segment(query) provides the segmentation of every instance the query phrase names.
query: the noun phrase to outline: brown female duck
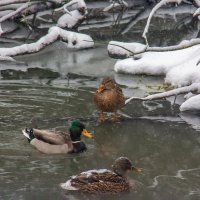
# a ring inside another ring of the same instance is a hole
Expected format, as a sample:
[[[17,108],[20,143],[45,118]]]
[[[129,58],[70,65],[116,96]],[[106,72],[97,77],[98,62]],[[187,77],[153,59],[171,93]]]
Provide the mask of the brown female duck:
[[[47,130],[43,130],[32,128],[27,129],[27,128],[22,131],[24,135],[28,139],[29,143],[42,153],[51,154],[56,154],[75,153],[79,153],[84,151],[87,149],[85,143],[81,141],[81,135],[91,138],[93,136],[85,130],[85,125],[78,121],[73,121],[69,130],[69,134],[67,133],[59,132],[55,132]]]
[[[111,77],[105,77],[94,95],[93,99],[95,104],[100,111],[101,111],[99,115],[99,121],[102,122],[105,120],[104,113],[102,112],[112,112],[113,114],[111,118],[112,121],[114,122],[118,121],[118,118],[116,114],[117,110],[121,108],[125,105],[125,99],[123,93],[121,89]]]
[[[115,160],[113,165],[112,166],[113,171],[105,169],[93,170],[86,171],[79,174],[75,176],[70,177],[68,181],[65,183],[60,184],[61,188],[68,190],[75,190],[90,193],[117,193],[122,192],[129,191],[131,187],[129,182],[127,178],[127,172],[133,170],[137,172],[141,172],[141,169],[134,167],[129,159],[125,157],[120,157]]]

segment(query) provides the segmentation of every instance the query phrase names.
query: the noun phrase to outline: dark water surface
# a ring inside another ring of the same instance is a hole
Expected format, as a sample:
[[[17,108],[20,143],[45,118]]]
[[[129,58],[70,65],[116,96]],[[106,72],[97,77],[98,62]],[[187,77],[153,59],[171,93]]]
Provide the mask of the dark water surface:
[[[115,61],[107,56],[106,45],[99,45],[94,49],[79,51],[66,50],[63,46],[58,43],[37,54],[18,57],[18,60],[28,63],[28,66],[22,63],[16,66],[5,63],[1,65],[0,94],[0,181],[0,199],[5,200],[11,199],[16,200],[54,199],[73,200],[93,199],[152,200],[195,200],[200,199],[200,147],[199,116],[186,113],[180,115],[177,104],[173,107],[169,101],[142,102],[138,101],[132,102],[120,111],[121,123],[114,124],[107,122],[101,124],[97,123],[97,111],[92,102],[92,96],[104,75],[111,75],[120,84],[126,97],[134,96],[143,96],[152,92],[160,92],[156,88],[152,88],[147,85],[157,85],[163,83],[163,77],[134,76],[115,74],[113,68]],[[68,193],[60,189],[59,184],[65,181],[70,176],[89,169],[110,168],[113,160],[119,156],[128,156],[136,166],[143,168],[143,173],[139,174],[130,173],[130,178],[135,180],[135,188],[130,193],[117,195],[91,195]],[[85,123],[88,130],[94,134],[94,139],[84,139],[88,146],[88,152],[78,155],[44,155],[31,147],[20,131],[25,127],[67,129],[73,119],[78,119]],[[178,42],[185,38],[189,39],[197,31],[194,27],[194,32],[182,25],[179,31],[184,30],[176,39],[173,35],[176,29],[170,29],[164,26],[162,15],[154,24],[163,22],[163,26],[156,28],[162,30],[167,29],[168,31],[165,36],[170,42],[174,41]],[[132,28],[126,37],[135,41],[134,36],[141,34],[142,30]],[[159,41],[156,40],[156,36],[151,36],[155,44],[165,45],[166,40],[160,38],[158,33]],[[181,24],[182,18],[191,16],[187,13],[178,15],[177,24]],[[173,18],[168,16],[164,21],[174,23]],[[141,22],[135,26],[140,27],[145,23]]]

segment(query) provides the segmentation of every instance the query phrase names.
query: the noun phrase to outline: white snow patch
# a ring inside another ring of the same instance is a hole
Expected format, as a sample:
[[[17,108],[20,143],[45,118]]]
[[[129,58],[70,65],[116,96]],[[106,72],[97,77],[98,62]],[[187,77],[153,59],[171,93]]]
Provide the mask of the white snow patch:
[[[80,20],[83,18],[83,14],[82,16],[78,10],[73,10],[75,11],[71,11],[70,13],[67,13],[63,15],[58,19],[57,24],[58,26],[62,28],[66,27],[69,28],[73,28],[78,22]]]
[[[109,42],[107,49],[110,54],[115,54],[123,56],[127,56],[127,57],[131,55],[132,53],[130,52],[136,52],[144,50],[146,46],[142,44],[138,43],[127,43],[115,41],[110,41],[112,42]],[[130,51],[127,51],[128,50]]]
[[[185,101],[186,100],[187,100],[192,97],[196,95],[191,92],[190,92],[188,93],[184,96]]]
[[[119,8],[126,7],[127,8],[128,7],[128,3],[125,1],[121,1],[121,3],[114,2],[108,6],[103,9],[103,12],[107,12],[113,9],[114,8]]]
[[[140,58],[138,57],[137,59],[129,58],[122,60],[117,61],[114,67],[115,71],[119,73],[137,74],[160,75],[166,75],[165,81],[172,84],[174,86],[178,87],[188,85],[192,83],[200,82],[200,68],[196,65],[200,58],[199,54],[200,48],[200,44],[192,47],[180,50],[173,51],[159,52],[147,52],[140,54]],[[133,51],[135,44],[135,48],[142,48],[141,44],[135,43],[130,43],[134,46],[131,47]],[[113,47],[112,52],[117,53],[119,52],[119,47]],[[188,44],[188,40],[181,43],[187,44]],[[127,51],[123,49],[119,54],[121,55],[121,52]],[[134,50],[135,53],[138,50]]]
[[[195,96],[194,96],[185,101],[180,107],[180,111],[196,110],[200,110],[200,94]]]
[[[200,82],[200,67],[198,66],[196,66],[196,60],[192,61],[194,62],[190,61],[182,64],[169,70],[167,74],[166,75],[165,82],[172,84],[174,86],[179,86],[177,87],[185,86],[189,85],[193,83],[197,83]]]

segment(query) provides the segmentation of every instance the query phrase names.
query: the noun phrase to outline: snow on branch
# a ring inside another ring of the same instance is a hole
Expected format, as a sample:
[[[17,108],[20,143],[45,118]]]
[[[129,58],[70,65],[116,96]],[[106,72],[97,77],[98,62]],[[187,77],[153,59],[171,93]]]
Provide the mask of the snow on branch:
[[[120,2],[119,3],[114,1],[108,6],[103,9],[103,12],[108,12],[114,9],[115,8],[123,8],[121,9],[125,8],[128,8],[128,3],[125,1],[123,0]]]
[[[4,1],[0,1],[0,6],[10,5],[11,4],[22,3],[26,3],[29,1],[27,0],[2,0]]]
[[[199,112],[200,108],[200,94],[193,96],[181,104],[180,109],[180,111],[194,111],[198,110]]]
[[[33,3],[28,4],[30,3],[26,3],[21,6],[16,10],[0,18],[0,36],[3,32],[2,27],[1,28],[1,23],[14,16],[20,12],[24,10],[31,4]]]
[[[80,24],[86,19],[87,9],[87,8],[86,4],[84,0],[72,0],[61,7],[54,10],[57,11],[64,10],[66,13],[59,18],[57,22],[57,26],[61,27],[62,28],[67,28],[71,29],[75,28]],[[68,10],[69,7],[71,7],[71,11]]]
[[[10,57],[23,54],[30,53],[34,53],[39,51],[48,45],[54,42],[59,39],[62,39],[66,44],[68,48],[74,48],[79,49],[90,48],[94,46],[94,43],[92,39],[89,35],[67,31],[55,26],[55,27],[50,28],[48,34],[39,39],[37,42],[28,44],[24,44],[19,46],[6,48],[0,48],[0,60],[2,56],[3,57]]]
[[[192,92],[196,92],[200,93],[200,83],[193,83],[192,85],[179,88],[174,89],[169,91],[164,92],[151,95],[150,95],[146,97],[141,98],[139,97],[132,97],[126,100],[125,104],[126,104],[133,100],[143,100],[141,101],[153,100],[160,99],[172,96],[176,96],[178,95],[187,93]]]
[[[133,57],[140,54],[147,52],[162,52],[175,51],[184,49],[192,47],[198,45],[200,45],[200,40],[198,37],[197,39],[187,40],[182,41],[180,44],[172,46],[160,47],[150,47],[140,43],[127,43],[115,41],[110,41],[107,48],[109,56],[113,58],[124,58]]]
[[[162,0],[157,4],[155,6],[150,13],[145,27],[142,35],[146,42],[146,45],[148,45],[148,42],[146,34],[148,33],[148,31],[150,24],[152,18],[155,12],[161,7],[167,3],[175,3],[180,4],[182,0]]]

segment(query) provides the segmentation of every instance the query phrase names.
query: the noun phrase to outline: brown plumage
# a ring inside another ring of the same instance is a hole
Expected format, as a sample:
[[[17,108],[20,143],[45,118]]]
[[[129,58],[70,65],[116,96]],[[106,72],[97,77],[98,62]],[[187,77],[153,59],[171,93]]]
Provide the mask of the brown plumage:
[[[140,172],[141,170],[134,167],[132,165],[129,159],[125,157],[121,157],[117,159],[116,159],[112,167],[114,171],[106,170],[107,169],[93,170],[83,172],[75,176],[70,177],[70,179],[65,183],[61,184],[61,188],[68,190],[78,190],[83,192],[92,193],[117,193],[122,192],[129,191],[131,187],[128,180],[126,176],[128,171],[133,170]]]
[[[97,107],[101,112],[99,116],[99,121],[101,122],[105,120],[103,112],[111,112],[115,114],[112,117],[112,121],[117,121],[116,113],[118,109],[122,108],[125,104],[125,99],[123,93],[121,89],[111,77],[105,77],[94,95],[94,99],[93,97],[94,102]]]

